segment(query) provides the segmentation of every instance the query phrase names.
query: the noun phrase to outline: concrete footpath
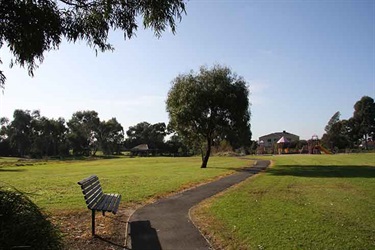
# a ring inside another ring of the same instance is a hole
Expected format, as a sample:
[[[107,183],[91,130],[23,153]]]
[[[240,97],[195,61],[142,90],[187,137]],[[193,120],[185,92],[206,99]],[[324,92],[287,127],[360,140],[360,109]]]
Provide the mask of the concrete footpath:
[[[177,194],[171,197],[165,198],[141,208],[134,212],[129,221],[129,231],[127,237],[127,248],[134,250],[161,250],[173,250],[210,249],[210,245],[201,234],[191,221],[189,217],[189,212],[190,208],[202,201],[226,189],[267,168],[270,163],[269,161],[257,161],[253,166],[239,171],[232,175],[222,178],[218,180]]]

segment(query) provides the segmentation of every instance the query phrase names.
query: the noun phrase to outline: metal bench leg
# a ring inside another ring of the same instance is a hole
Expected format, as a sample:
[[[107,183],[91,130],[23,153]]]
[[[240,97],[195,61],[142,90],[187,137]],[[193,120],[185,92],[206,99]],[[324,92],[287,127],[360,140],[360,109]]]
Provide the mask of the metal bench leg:
[[[95,210],[92,210],[92,236],[95,236]]]

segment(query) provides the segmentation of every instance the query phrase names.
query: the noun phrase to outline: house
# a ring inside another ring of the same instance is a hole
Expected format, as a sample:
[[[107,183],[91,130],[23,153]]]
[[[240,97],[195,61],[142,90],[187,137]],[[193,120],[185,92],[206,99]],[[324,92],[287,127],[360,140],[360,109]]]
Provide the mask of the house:
[[[283,132],[277,132],[266,135],[259,137],[259,143],[263,145],[265,148],[269,148],[273,146],[275,144],[283,137],[288,141],[290,142],[295,141],[299,141],[299,136],[291,133],[289,133],[284,130]]]
[[[141,144],[137,146],[132,148],[131,150],[130,148],[131,156],[148,156],[149,154],[152,150],[149,149],[148,144]]]

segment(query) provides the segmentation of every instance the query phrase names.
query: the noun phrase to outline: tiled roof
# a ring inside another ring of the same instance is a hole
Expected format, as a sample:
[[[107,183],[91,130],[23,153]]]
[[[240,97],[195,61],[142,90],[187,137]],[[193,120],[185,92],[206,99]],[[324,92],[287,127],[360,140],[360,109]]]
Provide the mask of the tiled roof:
[[[141,144],[137,146],[132,148],[131,150],[134,151],[145,151],[149,150],[149,148],[147,144]]]
[[[276,132],[274,133],[273,133],[261,136],[259,138],[272,136],[273,137],[281,137],[286,135],[290,135],[297,136],[297,135],[291,133],[285,132]]]

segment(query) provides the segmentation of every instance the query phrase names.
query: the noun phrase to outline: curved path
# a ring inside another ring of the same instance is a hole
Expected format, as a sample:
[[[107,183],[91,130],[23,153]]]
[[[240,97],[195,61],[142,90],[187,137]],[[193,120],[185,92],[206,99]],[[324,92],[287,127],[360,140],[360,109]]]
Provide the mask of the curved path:
[[[195,249],[211,249],[209,244],[194,225],[189,217],[189,209],[203,200],[212,196],[226,189],[267,168],[270,163],[269,161],[257,161],[254,165],[229,176],[222,178],[218,180],[177,194],[171,197],[165,198],[143,207],[139,209],[130,217],[129,224],[129,233],[127,243],[128,247],[133,250],[144,250],[148,249],[157,250],[163,249],[164,250],[170,249],[177,250],[182,249],[186,250]]]

